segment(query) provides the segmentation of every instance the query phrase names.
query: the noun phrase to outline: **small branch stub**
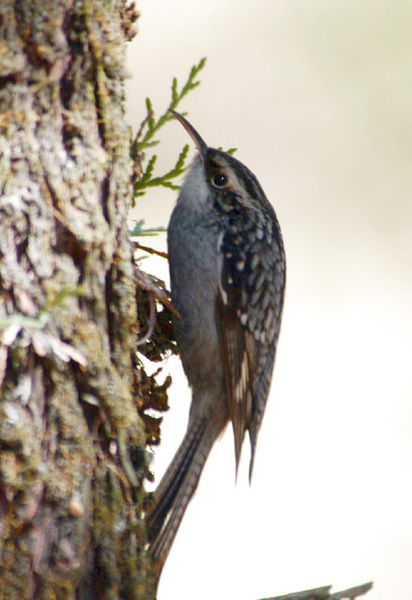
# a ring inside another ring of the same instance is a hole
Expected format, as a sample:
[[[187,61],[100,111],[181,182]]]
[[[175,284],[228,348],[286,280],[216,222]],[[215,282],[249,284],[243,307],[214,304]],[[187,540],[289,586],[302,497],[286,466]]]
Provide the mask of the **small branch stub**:
[[[368,583],[353,587],[340,592],[331,593],[332,586],[326,586],[309,590],[263,599],[261,600],[353,600],[365,594],[372,589],[374,583],[370,582]]]

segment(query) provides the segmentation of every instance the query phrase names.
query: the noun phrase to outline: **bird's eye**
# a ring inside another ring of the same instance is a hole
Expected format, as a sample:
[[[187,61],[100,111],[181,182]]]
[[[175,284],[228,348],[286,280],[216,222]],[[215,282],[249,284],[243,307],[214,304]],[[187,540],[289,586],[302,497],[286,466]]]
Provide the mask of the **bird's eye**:
[[[227,178],[224,174],[220,173],[214,176],[212,181],[215,186],[220,188],[224,187],[227,183],[228,179]]]

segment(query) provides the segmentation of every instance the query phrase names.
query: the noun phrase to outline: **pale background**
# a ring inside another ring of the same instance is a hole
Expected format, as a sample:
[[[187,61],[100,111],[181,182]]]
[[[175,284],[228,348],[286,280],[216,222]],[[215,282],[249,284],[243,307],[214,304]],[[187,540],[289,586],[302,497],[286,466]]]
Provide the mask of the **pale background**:
[[[409,600],[412,596],[412,368],[411,272],[412,178],[412,4],[409,0],[226,0],[139,0],[139,35],[129,48],[128,120],[135,130],[145,113],[144,99],[148,94],[160,114],[168,104],[172,76],[183,82],[191,66],[204,56],[209,58],[200,86],[181,106],[209,145],[239,148],[236,156],[255,172],[277,212],[283,230],[288,260],[286,304],[272,391],[259,441],[252,488],[247,484],[248,447],[235,487],[232,431],[214,448],[196,495],[189,508],[162,577],[158,600],[250,600],[333,583],[335,590],[374,580],[375,586],[369,600]],[[177,372],[171,398],[172,409],[165,419],[163,447],[157,450],[156,474],[160,476],[184,433],[190,394],[182,374]],[[167,225],[176,194],[151,192],[139,202],[138,218],[144,218],[148,226]],[[171,167],[179,150],[189,139],[179,124],[172,122],[165,128],[158,171]],[[163,261],[146,262],[146,268],[166,277],[167,268]],[[165,245],[164,236],[144,240],[161,249]],[[176,372],[178,361],[170,359],[163,370]]]

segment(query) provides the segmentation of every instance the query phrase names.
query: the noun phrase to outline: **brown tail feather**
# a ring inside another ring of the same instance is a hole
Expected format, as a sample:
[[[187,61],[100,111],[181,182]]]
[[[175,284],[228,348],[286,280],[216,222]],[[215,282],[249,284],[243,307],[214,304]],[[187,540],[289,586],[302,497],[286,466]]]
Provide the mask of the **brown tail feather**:
[[[156,566],[156,571],[160,572],[167,557],[185,512],[188,505],[196,490],[206,460],[214,443],[224,426],[216,427],[212,420],[203,417],[191,424],[174,458],[155,491],[155,504],[147,516],[147,527],[149,546],[149,551]]]

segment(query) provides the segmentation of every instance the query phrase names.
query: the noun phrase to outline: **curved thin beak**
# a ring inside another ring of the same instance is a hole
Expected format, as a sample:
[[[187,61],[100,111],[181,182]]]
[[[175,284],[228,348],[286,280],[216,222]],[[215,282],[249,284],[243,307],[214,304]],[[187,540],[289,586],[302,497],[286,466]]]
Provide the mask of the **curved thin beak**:
[[[194,142],[202,158],[204,158],[208,149],[207,145],[198,133],[188,121],[179,113],[172,109],[168,109],[182,125],[187,131]]]

